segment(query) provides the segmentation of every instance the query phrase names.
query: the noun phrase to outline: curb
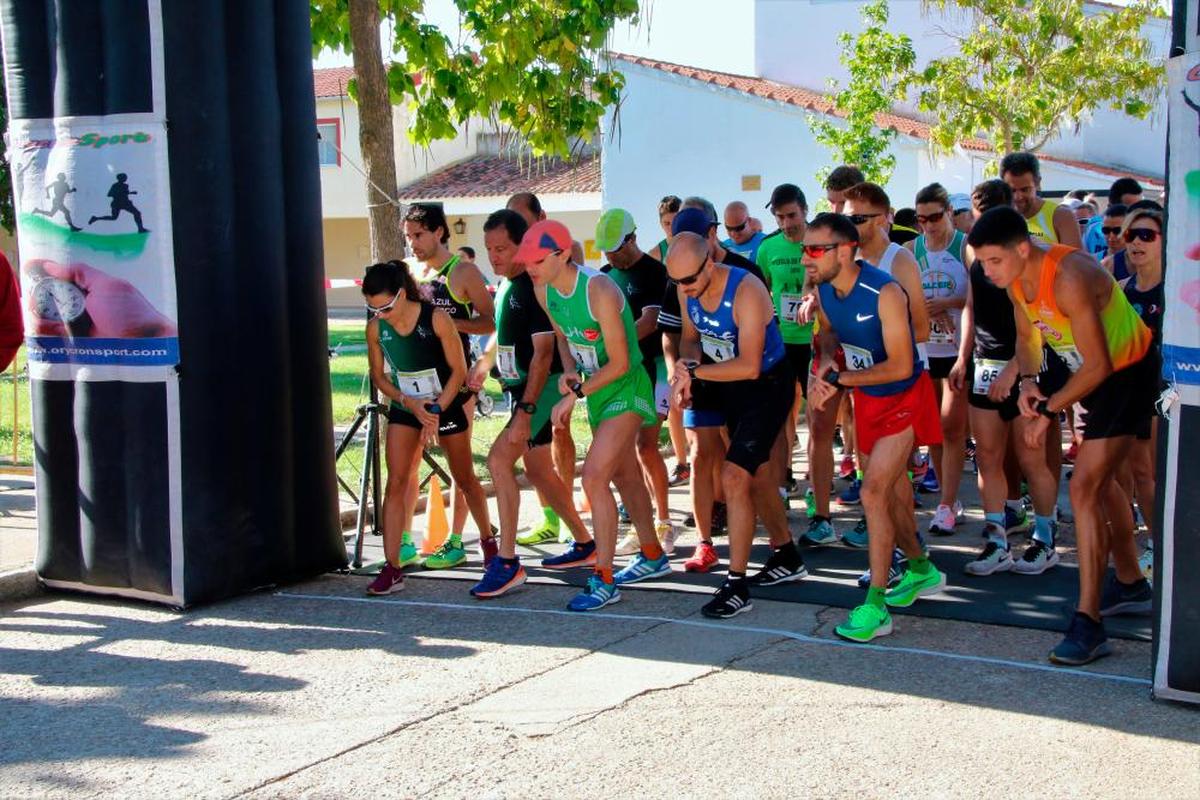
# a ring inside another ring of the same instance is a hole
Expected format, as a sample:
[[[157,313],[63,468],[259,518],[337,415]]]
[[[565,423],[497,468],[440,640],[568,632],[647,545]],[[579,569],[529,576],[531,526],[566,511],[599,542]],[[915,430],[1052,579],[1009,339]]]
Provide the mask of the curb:
[[[0,603],[6,603],[26,600],[42,594],[43,590],[37,579],[36,574],[33,568],[27,568],[0,573]]]

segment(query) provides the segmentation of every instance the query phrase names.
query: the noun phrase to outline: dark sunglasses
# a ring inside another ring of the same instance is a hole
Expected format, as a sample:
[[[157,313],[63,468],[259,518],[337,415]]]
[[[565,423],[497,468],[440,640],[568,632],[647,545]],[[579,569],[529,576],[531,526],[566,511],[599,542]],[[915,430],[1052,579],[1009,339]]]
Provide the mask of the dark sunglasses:
[[[1136,240],[1145,243],[1150,243],[1155,241],[1161,236],[1160,232],[1150,229],[1140,228],[1138,229],[1129,229],[1123,234],[1123,238],[1126,243],[1131,243]]]
[[[676,284],[683,286],[691,286],[697,281],[707,265],[708,261],[708,257],[704,258],[695,272],[688,276],[676,279]]]
[[[947,212],[944,210],[927,216],[923,215],[917,215],[916,220],[918,224],[926,224],[935,222],[942,219]]]
[[[395,306],[401,294],[405,290],[401,289],[393,297],[391,301],[384,305],[379,307],[372,306],[368,303],[363,303],[370,316],[374,317],[389,312]]]
[[[1103,235],[1108,236],[1116,236],[1120,235],[1121,231],[1121,227],[1119,226],[1107,227],[1109,226],[1105,226],[1100,228]]]
[[[1081,218],[1077,220],[1080,226],[1085,228],[1090,225],[1091,220],[1087,218]]]
[[[884,215],[881,211],[877,213],[861,214],[852,214],[847,216],[851,223],[857,226],[865,223],[871,219]]]
[[[732,226],[727,224],[724,226],[728,232],[740,232],[748,226],[749,222],[748,220],[738,225]]]
[[[812,258],[820,258],[832,251],[836,251],[840,247],[855,244],[851,242],[837,242],[826,244],[804,244],[803,247],[804,254]]]

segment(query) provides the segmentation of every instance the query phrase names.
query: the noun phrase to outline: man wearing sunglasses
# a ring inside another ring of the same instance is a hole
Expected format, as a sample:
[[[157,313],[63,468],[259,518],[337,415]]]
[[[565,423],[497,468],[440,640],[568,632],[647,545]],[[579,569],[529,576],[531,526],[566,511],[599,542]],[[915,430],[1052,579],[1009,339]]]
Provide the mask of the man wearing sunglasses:
[[[861,496],[871,533],[869,544],[871,575],[866,601],[852,611],[845,622],[834,629],[838,636],[861,643],[891,633],[893,623],[887,606],[908,607],[919,598],[942,591],[946,577],[934,567],[918,542],[913,505],[913,488],[906,471],[913,447],[940,442],[941,433],[931,382],[918,354],[906,294],[897,281],[881,270],[855,258],[860,239],[855,225],[843,215],[821,213],[810,224],[804,251],[804,265],[818,285],[820,332],[817,370],[810,388],[811,402],[818,410],[839,397],[842,388],[853,388],[856,432],[860,450],[869,457],[864,472]],[[907,568],[895,588],[887,589],[896,544],[908,556]],[[845,367],[838,373],[836,357],[839,344],[844,354]]]
[[[1036,156],[1025,151],[1007,154],[1000,162],[1000,177],[1013,191],[1013,206],[1026,220],[1030,233],[1051,244],[1056,243],[1077,248],[1082,247],[1082,237],[1078,223],[1070,209],[1054,201],[1042,198],[1039,193],[1041,188],[1040,164]]]
[[[1135,586],[1141,579],[1129,500],[1118,481],[1121,463],[1132,449],[1135,437],[1148,435],[1160,382],[1152,348],[1153,336],[1112,277],[1089,255],[1064,246],[1045,246],[1031,237],[1022,214],[1002,206],[981,215],[968,239],[989,280],[1008,291],[1014,305],[1020,373],[1019,411],[1030,422],[1024,434],[1030,448],[1043,445],[1046,434],[1063,409],[1080,401],[1088,415],[1070,486],[1079,554],[1080,599],[1063,641],[1049,653],[1052,663],[1074,665],[1086,664],[1110,652],[1101,617],[1101,586],[1110,552],[1115,562],[1117,579],[1124,586]],[[1039,380],[1043,341],[1067,364],[1070,375],[1060,386]]]
[[[1122,232],[1127,212],[1127,206],[1119,203],[1106,208],[1099,230],[1103,237],[1106,247],[1106,253],[1103,257],[1102,265],[1111,273],[1117,281],[1125,280],[1130,274],[1125,252],[1126,244],[1122,236]]]
[[[700,391],[722,416],[730,440],[722,475],[729,513],[730,560],[727,579],[701,611],[705,617],[728,618],[752,609],[749,585],[767,586],[803,579],[808,573],[789,532],[785,509],[778,497],[781,433],[792,403],[789,393],[796,383],[774,315],[772,300],[762,283],[744,270],[714,263],[707,241],[687,231],[676,234],[668,251],[668,270],[686,299],[680,359],[676,364],[672,386],[685,408]],[[746,575],[756,517],[761,517],[774,550],[760,572],[749,580]]]
[[[724,211],[724,227],[729,237],[721,242],[722,247],[752,261],[756,259],[758,249],[762,242],[766,238],[760,229],[756,230],[746,204],[741,201],[735,201],[728,204]]]

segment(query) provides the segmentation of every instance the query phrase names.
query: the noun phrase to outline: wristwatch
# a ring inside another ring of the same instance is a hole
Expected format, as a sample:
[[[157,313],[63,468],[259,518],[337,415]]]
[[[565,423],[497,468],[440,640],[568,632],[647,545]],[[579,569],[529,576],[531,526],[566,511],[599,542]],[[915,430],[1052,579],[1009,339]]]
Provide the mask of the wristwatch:
[[[841,377],[837,371],[830,371],[825,377],[825,382],[838,389],[843,388],[839,381]]]
[[[517,409],[531,415],[535,414],[537,410],[537,405],[532,402],[518,402],[516,405]]]
[[[581,399],[585,398],[584,397],[583,390],[583,385],[580,381],[576,381],[568,385],[570,389],[575,396]]]
[[[1035,404],[1035,410],[1040,414],[1052,420],[1058,420],[1058,412],[1051,411],[1048,407],[1048,400],[1041,400]]]
[[[439,403],[434,402],[425,404],[425,410],[430,413],[434,415],[439,415],[443,412]]]
[[[34,310],[37,316],[46,321],[64,323],[71,335],[85,335],[92,327],[90,318],[86,309],[86,298],[83,292],[72,282],[50,277],[43,274],[33,275],[34,281],[30,290]]]
[[[1023,374],[1018,376],[1018,386],[1022,383],[1027,380],[1032,380],[1036,383],[1038,376],[1037,374]]]
[[[697,362],[690,361],[685,364],[685,368],[690,380],[697,380],[695,373],[696,369],[701,365]]]

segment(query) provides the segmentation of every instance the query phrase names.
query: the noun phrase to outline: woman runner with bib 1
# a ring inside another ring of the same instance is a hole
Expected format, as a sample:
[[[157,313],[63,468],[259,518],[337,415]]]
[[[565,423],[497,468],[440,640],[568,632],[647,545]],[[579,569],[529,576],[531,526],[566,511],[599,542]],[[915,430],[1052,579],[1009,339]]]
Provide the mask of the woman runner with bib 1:
[[[384,513],[384,548],[387,561],[379,576],[368,586],[368,594],[388,594],[403,588],[402,568],[418,559],[409,531],[414,509],[406,488],[411,476],[417,471],[424,446],[437,440],[446,455],[452,478],[462,489],[480,533],[485,565],[496,554],[485,495],[474,472],[464,404],[469,395],[460,391],[467,371],[461,340],[449,314],[423,301],[416,283],[403,260],[369,266],[363,278],[362,289],[371,318],[366,329],[371,380],[381,394],[390,400],[386,441],[387,479]]]

